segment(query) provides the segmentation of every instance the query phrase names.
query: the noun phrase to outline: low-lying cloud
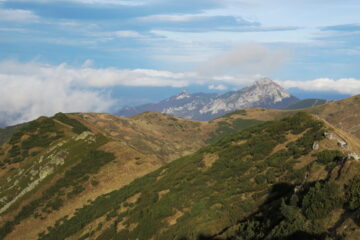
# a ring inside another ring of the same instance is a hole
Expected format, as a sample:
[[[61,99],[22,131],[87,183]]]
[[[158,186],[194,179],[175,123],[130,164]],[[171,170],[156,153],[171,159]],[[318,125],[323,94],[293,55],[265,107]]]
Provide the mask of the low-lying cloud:
[[[211,76],[197,72],[173,72],[148,69],[93,68],[90,61],[85,62],[82,66],[75,67],[65,64],[53,65],[35,62],[22,63],[14,61],[2,61],[0,65],[0,124],[13,124],[31,120],[43,115],[51,115],[57,112],[109,112],[120,103],[110,95],[111,88],[117,86],[150,87],[166,87],[183,88],[192,85],[202,85],[214,90],[224,90],[228,88],[237,88],[242,85],[248,84],[262,75],[244,75],[240,74],[216,75]],[[354,95],[360,93],[360,79],[340,79],[336,80],[325,78],[308,81],[278,81],[284,88],[297,88],[309,91],[332,91],[340,93]]]
[[[106,111],[114,104],[114,100],[110,99],[107,95],[98,91],[94,91],[76,86],[75,80],[74,76],[64,75],[64,66],[45,66],[35,63],[22,64],[14,62],[2,62],[0,65],[0,94],[1,98],[0,105],[0,123],[7,125],[31,120],[43,115],[51,115],[57,112],[99,111],[98,112]]]
[[[31,120],[43,115],[51,115],[59,111],[66,112],[109,112],[118,102],[110,97],[111,88],[117,86],[148,87],[167,87],[182,88],[193,84],[204,85],[208,85],[210,89],[223,90],[227,87],[223,84],[240,84],[246,82],[244,78],[237,78],[233,76],[224,76],[204,77],[195,72],[177,72],[163,71],[151,69],[132,69],[106,68],[93,68],[91,61],[86,61],[82,66],[76,67],[70,66],[66,64],[53,65],[36,62],[21,63],[16,61],[4,61],[0,63],[0,93],[1,97],[0,106],[0,124],[13,124]]]
[[[353,95],[360,94],[360,79],[350,78],[335,79],[325,78],[320,78],[315,80],[303,81],[283,81],[279,82],[283,87],[288,88],[296,88],[308,91],[336,92],[339,93]]]

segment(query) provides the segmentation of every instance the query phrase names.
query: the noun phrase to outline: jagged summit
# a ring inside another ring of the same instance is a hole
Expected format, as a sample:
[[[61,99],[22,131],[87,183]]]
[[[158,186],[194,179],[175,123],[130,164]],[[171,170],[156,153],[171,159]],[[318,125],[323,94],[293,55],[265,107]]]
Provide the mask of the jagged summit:
[[[179,100],[182,99],[189,98],[192,96],[190,95],[189,94],[187,90],[181,90],[179,94],[177,95],[176,95],[175,99]]]
[[[289,98],[292,96],[289,92],[269,78],[263,78],[261,79],[254,82],[254,83],[247,87],[243,89],[242,88],[243,92],[247,92],[248,97],[254,96],[258,98],[260,100],[259,98],[273,98],[274,102],[275,103],[280,102],[284,99]]]
[[[294,97],[287,91],[269,78],[261,78],[248,86],[240,90],[226,93],[222,95],[202,93],[190,94],[186,90],[182,90],[179,94],[158,103],[139,106],[137,107],[123,109],[117,114],[124,116],[130,116],[147,111],[154,111],[190,119],[206,121],[219,117],[229,112],[241,109],[257,107],[266,108],[285,108],[289,105],[298,101],[298,99]]]
[[[274,81],[267,77],[264,77],[260,79],[255,81],[254,83],[258,85],[274,84],[276,84]]]

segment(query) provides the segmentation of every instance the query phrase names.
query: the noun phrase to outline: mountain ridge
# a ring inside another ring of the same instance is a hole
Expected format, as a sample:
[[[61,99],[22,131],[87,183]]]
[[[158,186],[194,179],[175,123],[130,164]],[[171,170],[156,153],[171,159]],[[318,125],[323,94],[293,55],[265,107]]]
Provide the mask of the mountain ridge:
[[[78,211],[72,218],[64,219],[44,233],[39,235],[41,240],[49,240],[60,236],[61,240],[69,237],[78,238],[105,239],[200,239],[200,235],[207,236],[207,239],[225,239],[236,236],[247,236],[254,227],[256,236],[274,236],[270,239],[285,239],[298,231],[305,229],[313,237],[332,227],[333,222],[320,222],[322,218],[329,216],[342,208],[338,201],[342,196],[335,186],[348,184],[360,166],[356,160],[348,160],[342,163],[326,157],[330,154],[346,156],[348,150],[339,146],[336,140],[325,137],[324,132],[332,131],[326,124],[301,113],[279,121],[269,122],[231,135],[210,146],[206,147],[191,155],[179,159],[135,181],[126,187],[100,197]],[[257,225],[250,227],[246,221],[257,223],[252,217],[255,213],[262,214],[261,206],[267,202],[278,210],[272,219],[268,216],[270,223],[263,223],[264,228],[255,229]],[[319,208],[316,196],[322,201],[320,190],[329,186],[332,195],[326,195],[330,204]],[[293,214],[303,225],[293,225],[286,214]],[[289,203],[295,194],[300,199],[293,205]],[[289,206],[293,206],[295,211],[288,213],[283,212]],[[329,212],[327,216],[316,215],[322,212],[322,208]],[[334,233],[323,233],[327,236],[334,236]],[[351,141],[346,140],[352,150]],[[303,190],[296,192],[296,186]],[[310,227],[317,222],[316,228]],[[98,209],[95,214],[92,209]],[[319,148],[313,146],[318,143]],[[308,197],[313,200],[307,202]]]
[[[246,108],[262,107],[267,108],[284,108],[298,101],[298,99],[293,96],[279,85],[268,78],[263,78],[253,83],[248,86],[237,91],[233,91],[220,95],[216,94],[200,93],[190,94],[186,91],[182,91],[177,95],[164,100],[158,103],[142,105],[137,107],[127,107],[117,112],[117,115],[126,116],[131,116],[148,111],[154,111],[194,120],[206,121],[211,120],[233,111]]]

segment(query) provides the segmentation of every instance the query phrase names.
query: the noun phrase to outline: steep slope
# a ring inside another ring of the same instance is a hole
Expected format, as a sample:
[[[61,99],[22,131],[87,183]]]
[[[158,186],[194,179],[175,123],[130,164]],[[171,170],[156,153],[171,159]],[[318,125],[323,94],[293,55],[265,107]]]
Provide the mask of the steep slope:
[[[114,139],[118,140],[131,147],[147,155],[153,155],[163,161],[168,162],[177,158],[185,154],[191,153],[205,145],[205,141],[212,127],[205,122],[197,122],[152,112],[148,112],[129,118],[118,117],[108,114],[79,114],[74,117],[78,117],[95,132],[99,132]]]
[[[195,120],[206,121],[219,117],[225,114],[239,109],[260,107],[265,108],[285,108],[289,105],[298,101],[298,99],[294,97],[288,92],[269,78],[263,78],[248,86],[240,90],[227,93],[219,96],[214,94],[189,94],[185,91],[183,91],[178,95],[155,104],[150,104],[137,107],[124,108],[117,114],[124,116],[131,116],[142,112],[153,111]]]
[[[300,109],[302,110],[318,116],[319,117],[325,120],[333,125],[337,128],[341,129],[359,138],[360,138],[360,94],[352,97],[336,101],[332,101],[322,105],[304,109]],[[246,109],[241,111],[246,114],[244,114],[240,117],[243,119],[255,119],[265,121],[277,120],[283,117],[291,115],[297,112],[296,110],[285,110],[265,109]],[[235,117],[238,115],[236,111],[227,115],[229,116],[234,115]]]
[[[328,100],[320,99],[303,99],[305,100],[301,100],[293,104],[292,104],[285,108],[288,109],[293,110],[300,109],[308,108],[312,107],[325,104],[325,103],[329,102]]]
[[[337,127],[350,133],[360,138],[360,94],[352,97],[337,101],[332,102],[319,106],[309,109],[308,111],[321,117]]]
[[[0,128],[0,145],[1,145],[8,141],[15,132],[20,129],[23,125],[14,125],[16,126],[11,126],[4,128]]]
[[[210,141],[248,126],[260,123],[261,121],[236,119],[219,119],[211,123],[190,121],[157,113],[146,113],[130,118],[124,118],[103,114],[58,114],[51,118],[42,117],[35,121],[26,124],[15,132],[7,143],[0,147],[0,225],[2,229],[0,233],[0,240],[6,235],[6,239],[36,239],[38,234],[54,224],[56,220],[68,215],[73,215],[76,209],[99,196],[115,190],[181,156],[185,154],[192,153]]]
[[[359,173],[360,164],[349,155],[355,152],[359,153],[360,149],[352,144],[352,140],[338,135],[338,130],[304,113],[300,113],[290,117],[247,129],[223,139],[212,145],[203,148],[194,154],[181,158],[114,192],[101,196],[76,212],[75,216],[70,216],[60,220],[51,228],[39,235],[39,239],[160,239],[223,239],[230,236],[239,235],[240,239],[285,239],[300,230],[312,237],[318,234],[326,236],[337,236],[337,234],[346,234],[352,239],[359,234],[359,229],[354,221],[355,217],[353,210],[359,207],[358,203],[352,203],[357,195],[358,183],[352,178]],[[345,232],[342,227],[345,222],[350,228]],[[325,200],[325,207],[321,205]]]

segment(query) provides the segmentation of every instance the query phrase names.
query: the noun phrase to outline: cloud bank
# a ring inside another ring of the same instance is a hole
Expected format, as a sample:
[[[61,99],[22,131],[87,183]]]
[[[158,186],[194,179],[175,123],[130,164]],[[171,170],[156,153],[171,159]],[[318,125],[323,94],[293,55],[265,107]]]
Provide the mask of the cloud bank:
[[[0,94],[1,98],[0,105],[0,123],[7,125],[14,124],[34,119],[42,115],[51,115],[57,112],[100,111],[98,112],[106,111],[114,104],[114,100],[110,99],[108,96],[97,91],[93,91],[83,88],[79,88],[74,85],[74,77],[67,75],[63,75],[65,67],[61,66],[45,66],[35,63],[22,64],[14,62],[2,62],[0,65]]]
[[[87,61],[81,66],[75,67],[65,64],[53,65],[35,62],[22,63],[14,61],[2,61],[0,65],[0,94],[1,98],[0,105],[0,124],[13,124],[31,120],[43,115],[52,115],[58,112],[108,112],[119,103],[110,96],[112,87],[119,86],[146,87],[168,87],[181,88],[193,85],[201,85],[213,90],[225,90],[229,88],[237,88],[254,80],[261,75],[215,75],[211,76],[202,74],[198,72],[175,72],[150,69],[129,69],[107,68],[96,68],[92,67],[91,61]],[[286,88],[297,88],[307,91],[330,91],[353,95],[360,93],[360,80],[352,78],[336,79],[322,78],[308,81],[277,81]]]
[[[283,87],[288,88],[298,88],[306,91],[335,92],[352,95],[360,94],[360,79],[350,78],[335,79],[325,78],[320,78],[315,80],[305,81],[281,81],[279,82]]]

